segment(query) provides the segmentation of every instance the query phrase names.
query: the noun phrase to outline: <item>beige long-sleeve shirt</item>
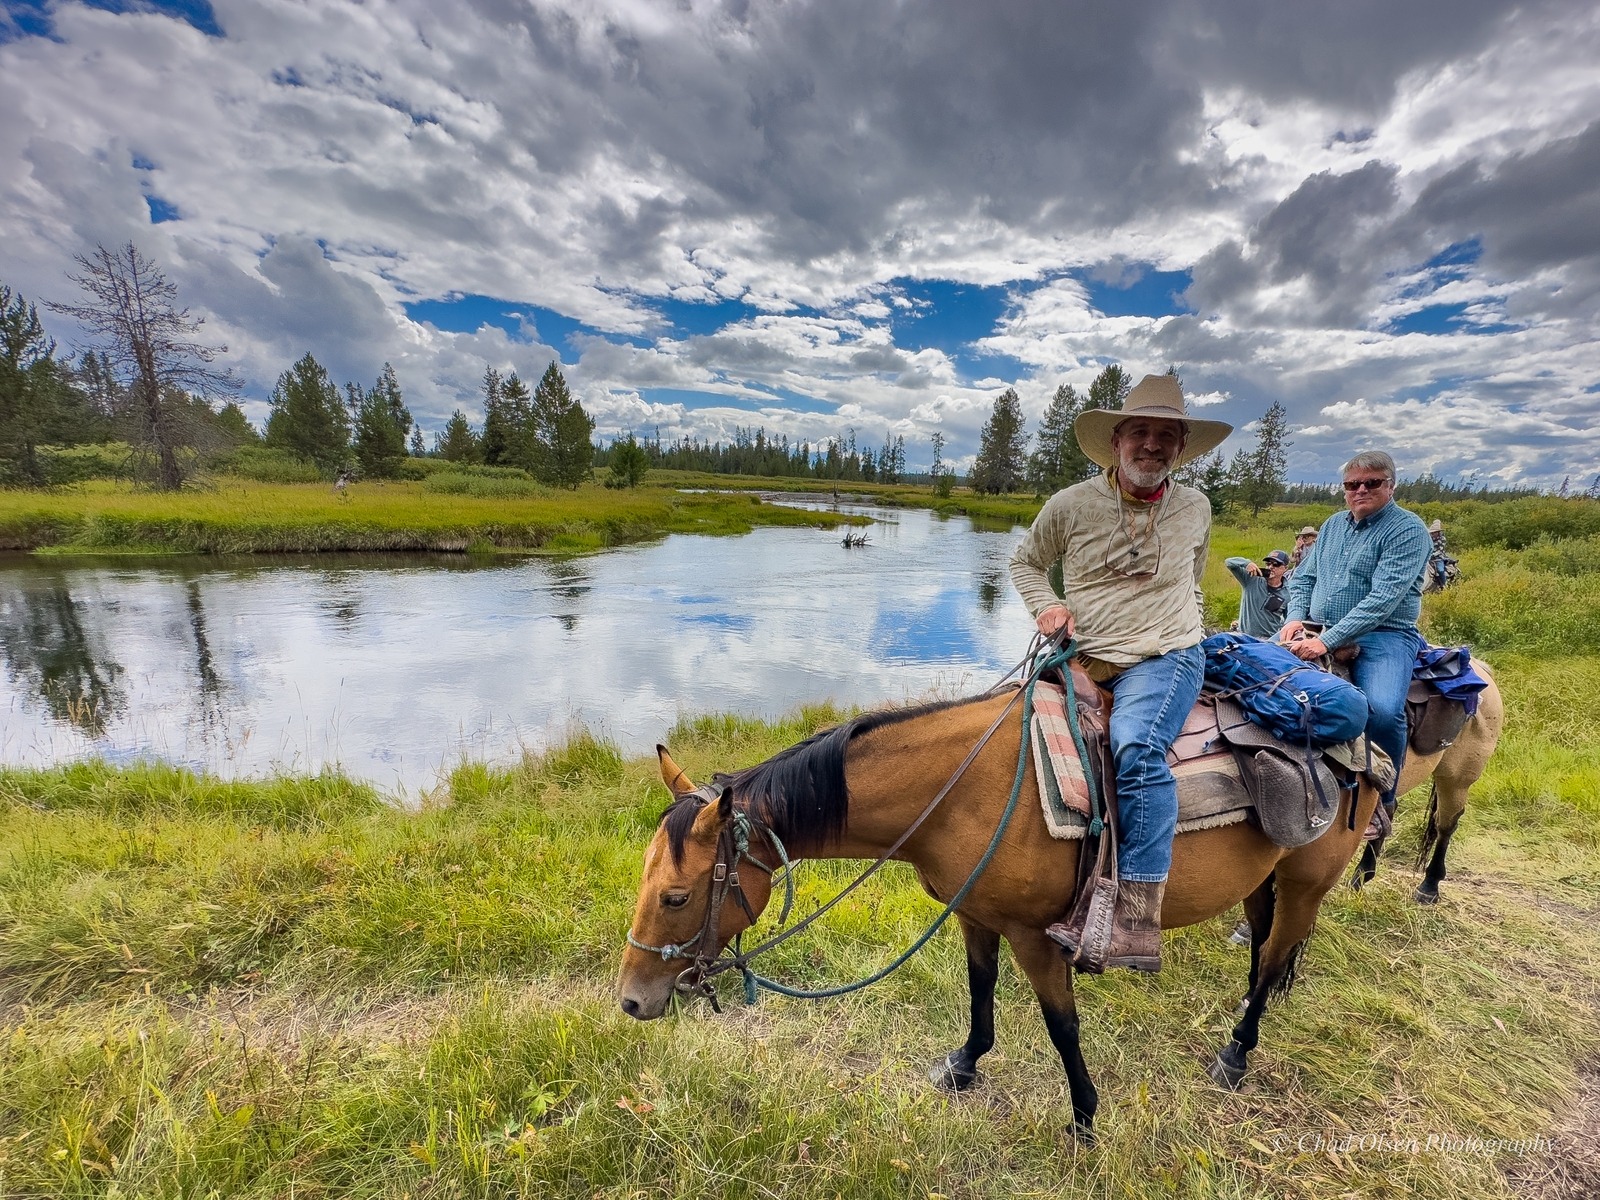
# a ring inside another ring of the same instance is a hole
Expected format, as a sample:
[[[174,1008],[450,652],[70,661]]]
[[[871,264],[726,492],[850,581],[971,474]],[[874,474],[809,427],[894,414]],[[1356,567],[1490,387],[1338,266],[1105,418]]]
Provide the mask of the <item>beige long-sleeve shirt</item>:
[[[1079,651],[1114,667],[1126,667],[1144,659],[1198,644],[1203,638],[1201,579],[1206,566],[1211,520],[1209,501],[1199,490],[1169,482],[1167,493],[1152,505],[1124,498],[1106,473],[1053,494],[1011,556],[1011,578],[1032,615],[1063,602],[1075,618]],[[1131,577],[1111,570],[1110,561],[1127,566],[1129,550],[1137,545],[1144,558],[1160,553],[1155,575]],[[1058,598],[1049,581],[1049,570],[1060,562],[1065,594]]]

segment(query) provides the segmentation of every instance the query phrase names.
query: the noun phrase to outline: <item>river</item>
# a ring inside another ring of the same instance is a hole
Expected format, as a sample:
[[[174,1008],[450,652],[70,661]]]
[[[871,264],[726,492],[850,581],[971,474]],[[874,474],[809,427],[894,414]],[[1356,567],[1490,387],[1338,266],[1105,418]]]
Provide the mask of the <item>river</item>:
[[[96,755],[117,762],[156,758],[234,778],[338,768],[401,798],[428,790],[465,757],[502,762],[565,740],[580,724],[632,754],[645,753],[683,716],[719,711],[771,718],[813,701],[865,706],[974,692],[994,681],[1025,649],[1032,626],[1005,572],[1017,531],[995,532],[919,510],[856,509],[874,518],[865,547],[844,548],[838,531],[762,528],[740,537],[681,536],[575,559],[470,559],[463,556],[302,556],[262,559],[56,559],[16,556],[0,561],[0,763],[39,767]]]

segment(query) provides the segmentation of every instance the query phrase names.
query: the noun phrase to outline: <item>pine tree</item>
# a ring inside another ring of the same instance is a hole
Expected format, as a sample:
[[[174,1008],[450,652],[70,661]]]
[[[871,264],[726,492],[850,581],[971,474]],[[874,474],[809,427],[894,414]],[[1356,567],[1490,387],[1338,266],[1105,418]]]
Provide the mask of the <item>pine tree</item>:
[[[437,436],[436,452],[447,461],[470,464],[478,462],[480,458],[479,440],[472,430],[463,412],[458,408],[452,414],[443,432]]]
[[[946,443],[945,437],[942,431],[936,430],[931,436],[932,459],[930,472],[936,497],[948,498],[951,493],[954,480],[953,473],[947,468],[942,459],[942,453]]]
[[[343,465],[348,449],[350,429],[345,407],[337,389],[320,363],[309,352],[279,378],[270,399],[273,410],[266,425],[266,441],[269,446],[285,449],[315,463],[329,474]]]
[[[411,433],[409,451],[411,457],[420,458],[426,456],[426,448],[423,434],[420,426],[414,425]]]
[[[510,465],[515,462],[517,455],[518,431],[508,411],[504,396],[501,376],[495,368],[487,367],[483,378],[484,419],[481,447],[485,465]]]
[[[217,413],[216,422],[218,427],[223,433],[237,444],[259,443],[262,437],[249,421],[240,405],[236,402],[230,401]]]
[[[1231,497],[1228,472],[1219,449],[1185,464],[1174,473],[1174,478],[1178,483],[1197,488],[1207,496],[1213,517],[1221,516],[1228,507]]]
[[[58,424],[66,388],[65,372],[55,357],[56,343],[45,334],[35,306],[0,284],[0,481],[10,480],[29,486],[39,486],[47,482],[36,448],[50,439]]]
[[[1089,477],[1096,468],[1079,447],[1074,428],[1075,418],[1085,409],[1086,401],[1070,384],[1062,384],[1057,389],[1050,404],[1041,418],[1033,455],[1029,456],[1028,480],[1037,495],[1048,495],[1061,488]]]
[[[533,461],[535,477],[548,484],[575,489],[589,474],[593,451],[591,438],[594,425],[579,403],[570,395],[565,380],[556,363],[552,361],[535,390],[532,403]]]
[[[507,465],[519,466],[533,475],[538,452],[534,430],[533,399],[527,385],[513,372],[501,381],[501,409],[505,423],[509,457],[505,460]]]
[[[413,421],[404,404],[397,380],[391,367],[385,363],[385,368],[373,388],[364,393],[354,384],[348,385],[351,396],[353,439],[352,449],[364,475],[370,478],[394,478],[406,453],[406,438]]]
[[[1020,400],[1014,389],[1009,388],[996,399],[993,411],[980,436],[980,446],[969,481],[975,491],[997,494],[1015,492],[1021,485],[1024,472],[1027,436],[1024,429]]]
[[[1281,403],[1275,401],[1256,425],[1256,446],[1244,463],[1245,475],[1242,481],[1236,476],[1235,483],[1240,501],[1249,507],[1253,516],[1276,502],[1287,482],[1287,449],[1292,443],[1287,440],[1287,414]]]
[[[1083,406],[1083,410],[1100,409],[1119,409],[1133,386],[1131,378],[1119,365],[1111,364],[1106,367],[1090,384]]]
[[[609,475],[605,485],[610,488],[631,488],[637,486],[643,478],[648,467],[648,456],[646,450],[640,446],[631,432],[623,439],[614,441],[609,452]]]

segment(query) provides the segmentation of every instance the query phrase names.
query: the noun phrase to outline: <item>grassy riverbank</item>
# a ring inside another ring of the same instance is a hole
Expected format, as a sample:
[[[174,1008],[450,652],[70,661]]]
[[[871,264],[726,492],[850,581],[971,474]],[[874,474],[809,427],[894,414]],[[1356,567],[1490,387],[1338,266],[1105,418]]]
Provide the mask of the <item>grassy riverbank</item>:
[[[923,1082],[922,1069],[965,1036],[965,986],[958,939],[947,931],[902,973],[862,996],[814,1005],[773,999],[714,1018],[698,1010],[642,1026],[618,1013],[608,988],[636,885],[639,856],[665,798],[652,766],[587,739],[505,769],[466,764],[420,812],[398,812],[369,789],[332,777],[228,785],[164,768],[87,766],[0,775],[0,1194],[10,1196],[1060,1196],[1571,1196],[1529,1181],[1581,1175],[1580,1094],[1600,1084],[1600,823],[1600,658],[1561,665],[1510,655],[1498,664],[1513,715],[1504,745],[1468,811],[1439,908],[1415,908],[1402,862],[1415,844],[1425,794],[1408,798],[1397,850],[1372,889],[1331,899],[1295,993],[1274,1006],[1245,1091],[1226,1095],[1204,1079],[1203,1060],[1225,1037],[1248,963],[1219,922],[1173,935],[1164,973],[1082,981],[1086,1054],[1103,1093],[1100,1149],[1073,1144],[1063,1078],[1027,989],[1008,961],[1002,973],[999,1043],[977,1094],[950,1100]],[[860,975],[911,940],[936,909],[901,870],[772,963],[781,978],[817,983]],[[819,708],[774,725],[717,717],[688,722],[669,738],[693,773],[755,761],[838,717]],[[802,911],[848,877],[841,864],[804,867]],[[1531,1153],[1451,1151],[1437,1139],[1543,1139]],[[1329,1153],[1326,1143],[1350,1134],[1386,1141]]]
[[[326,483],[270,484],[221,477],[210,489],[167,493],[140,491],[121,483],[89,482],[50,492],[0,491],[0,549],[60,553],[158,553],[215,554],[362,551],[414,551],[579,553],[679,533],[739,534],[761,525],[835,525],[840,517],[766,504],[754,496],[684,493],[665,485],[618,491],[588,484],[576,491],[552,490],[521,480],[450,473],[415,482],[363,482],[337,494]]]

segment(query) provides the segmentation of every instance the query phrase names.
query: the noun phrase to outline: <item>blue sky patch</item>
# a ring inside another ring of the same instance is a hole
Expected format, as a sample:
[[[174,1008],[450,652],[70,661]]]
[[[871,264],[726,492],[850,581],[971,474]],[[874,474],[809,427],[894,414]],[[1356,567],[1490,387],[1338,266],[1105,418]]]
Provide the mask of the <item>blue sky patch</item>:
[[[1431,305],[1407,314],[1389,323],[1389,331],[1395,334],[1423,333],[1433,335],[1461,332],[1461,321],[1468,306],[1464,303],[1449,304]]]
[[[176,205],[154,194],[147,194],[145,198],[149,211],[152,224],[158,224],[170,221],[176,221],[180,219],[180,214]]]
[[[970,355],[971,343],[993,334],[1009,303],[1009,288],[959,283],[946,280],[916,280],[901,277],[890,281],[893,289],[914,303],[910,309],[893,307],[890,319],[896,346],[906,350],[937,349],[954,358]]]
[[[1181,296],[1193,283],[1190,271],[1159,271],[1149,270],[1132,283],[1119,286],[1080,276],[1086,289],[1089,306],[1108,317],[1158,317],[1178,315],[1192,311],[1181,301]]]
[[[524,330],[524,321],[531,322],[537,332],[537,340],[554,348],[559,352],[570,349],[570,337],[578,332],[596,333],[593,329],[583,323],[541,306],[511,302],[480,294],[467,294],[447,298],[404,302],[403,307],[409,320],[421,323],[425,322],[444,332],[475,333],[486,324],[502,329],[515,341],[525,342],[530,340]]]
[[[723,300],[712,302],[695,302],[669,297],[631,297],[636,305],[649,308],[660,315],[669,335],[679,340],[714,334],[731,324],[748,319],[756,313],[755,309],[740,300]]]
[[[1465,267],[1478,262],[1482,254],[1482,244],[1476,237],[1465,241],[1451,244],[1423,264],[1424,269],[1439,269],[1449,267]]]
[[[220,37],[225,36],[209,0],[82,0],[85,6],[115,14],[154,13],[180,19],[209,36]],[[45,6],[22,0],[20,7],[44,10]],[[6,7],[9,12],[15,7],[11,0],[7,0]]]

